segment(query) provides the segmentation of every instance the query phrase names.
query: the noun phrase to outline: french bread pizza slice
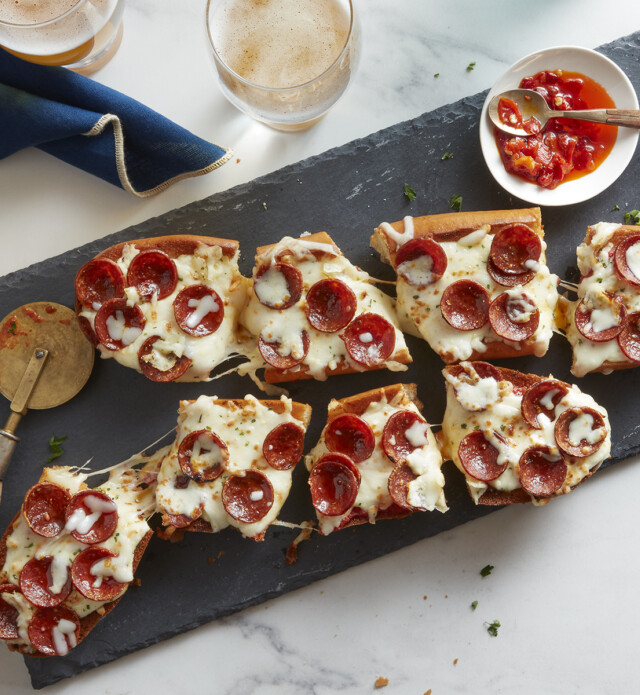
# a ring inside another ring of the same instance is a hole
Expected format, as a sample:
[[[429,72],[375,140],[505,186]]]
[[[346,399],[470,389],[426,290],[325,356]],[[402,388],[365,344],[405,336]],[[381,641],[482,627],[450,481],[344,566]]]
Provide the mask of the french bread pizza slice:
[[[149,457],[137,456],[110,469],[107,481],[93,488],[88,487],[86,481],[93,474],[81,469],[57,466],[44,469],[39,481],[27,492],[22,507],[0,540],[0,637],[10,649],[31,656],[64,656],[88,635],[102,617],[112,610],[134,580],[134,574],[153,532],[146,521],[155,511],[154,489],[159,466],[166,452],[166,447]]]
[[[294,467],[302,457],[305,434],[311,415],[310,406],[292,401],[284,396],[279,400],[259,400],[249,394],[243,399],[234,400],[203,396],[194,401],[182,401],[180,405],[176,440],[162,463],[156,492],[157,506],[169,536],[179,529],[194,531],[217,532],[229,526],[236,527],[245,537],[262,541],[268,528],[275,521],[289,493]]]
[[[346,527],[384,519],[404,517],[416,511],[447,511],[443,487],[442,458],[430,426],[421,414],[422,405],[418,399],[415,384],[397,384],[372,390],[339,400],[331,400],[328,409],[328,420],[317,446],[305,457],[313,506],[316,510],[320,531],[324,535]]]
[[[80,268],[75,279],[76,309],[85,333],[97,348],[102,358],[112,358],[124,365],[136,369],[149,379],[159,382],[208,380],[212,370],[230,355],[238,352],[237,337],[237,317],[246,300],[249,282],[240,274],[238,267],[239,245],[237,241],[190,235],[175,235],[120,243],[105,250]]]
[[[566,335],[573,349],[572,373],[579,377],[591,372],[603,372],[640,366],[640,229],[636,226],[629,226],[602,222],[588,228],[584,242],[577,249],[578,266],[581,276],[577,289],[578,299],[572,302],[562,300],[566,310]]]
[[[394,224],[382,223],[371,236],[371,245],[380,253],[382,260],[393,266],[397,274],[397,308],[403,329],[427,341],[433,350],[448,364],[464,360],[501,358],[534,354],[539,357],[546,353],[554,330],[558,277],[550,273],[545,260],[545,245],[539,208],[517,210],[451,213],[413,218],[409,216]]]
[[[465,477],[469,492],[477,504],[500,505],[532,501],[540,505],[548,503],[551,498],[568,493],[597,470],[610,454],[610,426],[606,410],[576,386],[549,377],[545,378],[495,366],[485,362],[465,362],[444,368],[447,393],[447,403],[439,439],[444,458],[452,460]]]
[[[258,341],[259,352],[265,364],[265,381],[275,383],[310,378],[325,380],[328,375],[386,368],[395,371],[404,371],[411,358],[396,318],[394,300],[375,286],[367,273],[353,265],[340,251],[327,233],[321,232],[297,239],[286,237],[276,244],[258,248],[253,278],[253,288],[247,305],[241,316],[241,322]]]

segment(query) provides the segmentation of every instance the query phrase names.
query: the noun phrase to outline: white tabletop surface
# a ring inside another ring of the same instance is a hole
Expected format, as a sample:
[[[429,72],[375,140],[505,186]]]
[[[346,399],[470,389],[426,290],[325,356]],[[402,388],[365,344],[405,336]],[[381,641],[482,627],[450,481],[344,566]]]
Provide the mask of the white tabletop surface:
[[[443,695],[447,693],[594,694],[639,692],[640,600],[638,594],[640,528],[636,514],[640,467],[630,460],[603,472],[573,494],[540,509],[524,505],[507,509],[97,669],[47,689],[51,693],[109,694],[144,693],[315,694],[373,692],[377,677],[390,679],[383,693]],[[153,199],[143,201],[36,150],[22,151],[0,162],[0,276],[235,185],[489,87],[512,62],[535,49],[562,44],[594,47],[640,28],[640,4],[635,0],[486,0],[359,0],[363,45],[360,68],[347,94],[313,130],[296,135],[277,133],[233,110],[218,90],[203,31],[204,0],[128,0],[123,43],[116,57],[94,79],[132,96],[208,140],[234,148],[236,158],[214,173],[180,183]],[[0,693],[18,695],[32,691],[21,657],[2,650],[0,654]],[[502,623],[497,638],[488,635],[485,624],[497,619]],[[481,578],[479,570],[490,562],[495,568],[489,577]]]

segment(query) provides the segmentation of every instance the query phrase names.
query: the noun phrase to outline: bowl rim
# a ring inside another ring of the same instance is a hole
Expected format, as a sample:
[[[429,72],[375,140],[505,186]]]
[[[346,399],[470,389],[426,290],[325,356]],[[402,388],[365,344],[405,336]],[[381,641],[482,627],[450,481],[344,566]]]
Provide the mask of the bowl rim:
[[[618,108],[639,108],[637,95],[633,86],[626,74],[615,62],[596,50],[574,45],[561,45],[537,50],[519,59],[505,71],[489,90],[481,111],[479,129],[481,149],[486,164],[497,183],[509,193],[526,202],[547,206],[557,206],[570,205],[586,201],[608,188],[624,171],[633,157],[640,132],[630,128],[619,128],[618,136],[610,154],[595,171],[580,178],[561,184],[553,190],[546,189],[506,172],[496,145],[492,126],[487,113],[489,101],[497,94],[509,88],[517,87],[522,77],[546,69],[562,69],[582,73],[601,83],[614,100]],[[568,66],[546,64],[553,58],[553,62],[562,62],[563,56]],[[598,77],[594,77],[588,69],[594,70],[594,66],[598,67]],[[600,75],[601,72],[610,77],[611,83],[607,83]],[[585,69],[579,69],[582,62]]]

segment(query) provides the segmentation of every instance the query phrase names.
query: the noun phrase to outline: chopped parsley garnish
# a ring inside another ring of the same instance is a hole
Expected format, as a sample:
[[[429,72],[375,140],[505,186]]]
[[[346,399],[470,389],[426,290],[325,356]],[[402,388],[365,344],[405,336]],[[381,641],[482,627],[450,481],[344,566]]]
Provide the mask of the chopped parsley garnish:
[[[629,212],[625,213],[624,218],[625,224],[640,225],[640,211],[636,209]]]
[[[52,436],[49,441],[49,448],[52,453],[47,462],[51,462],[55,460],[61,456],[64,452],[64,451],[61,445],[67,438],[67,436],[57,438],[54,436]]]
[[[494,568],[495,567],[489,564],[487,565],[481,569],[480,574],[483,578],[491,574],[491,573]]]
[[[452,152],[446,152],[442,155],[441,160],[442,161],[453,158],[453,156],[454,156]]]
[[[467,427],[467,423],[462,423],[461,426],[462,429],[466,429]]]
[[[471,61],[466,68],[467,71],[471,71],[475,68],[476,64],[476,62],[475,61]]]
[[[492,623],[488,624],[487,625],[487,631],[491,636],[496,637],[498,634],[498,630],[501,626],[500,621],[495,619]]]
[[[471,603],[471,607],[472,611],[475,611],[478,605],[478,601],[476,600],[475,600]]]
[[[8,334],[9,333],[13,335],[16,335],[16,330],[17,326],[16,321],[12,320],[10,323],[8,330]]]
[[[409,201],[413,201],[416,197],[416,193],[415,191],[409,184],[405,183],[404,186],[404,194],[408,199]]]
[[[438,78],[440,74],[439,71],[437,74],[436,72],[433,76],[434,78]]]
[[[506,424],[502,423],[500,426],[501,431],[504,432],[506,428]]]
[[[450,198],[450,208],[457,211],[461,211],[463,197],[461,195],[455,194]]]
[[[616,204],[615,206],[611,208],[611,211],[619,211],[620,209],[619,205]]]

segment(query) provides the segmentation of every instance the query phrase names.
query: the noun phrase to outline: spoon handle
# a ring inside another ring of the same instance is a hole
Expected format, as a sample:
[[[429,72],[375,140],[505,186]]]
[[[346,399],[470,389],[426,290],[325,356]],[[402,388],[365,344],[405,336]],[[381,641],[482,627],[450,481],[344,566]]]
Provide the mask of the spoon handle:
[[[629,127],[640,128],[640,110],[610,109],[584,109],[586,110],[564,111],[554,111],[549,115],[554,118],[561,114],[560,118],[567,118],[605,124]]]

